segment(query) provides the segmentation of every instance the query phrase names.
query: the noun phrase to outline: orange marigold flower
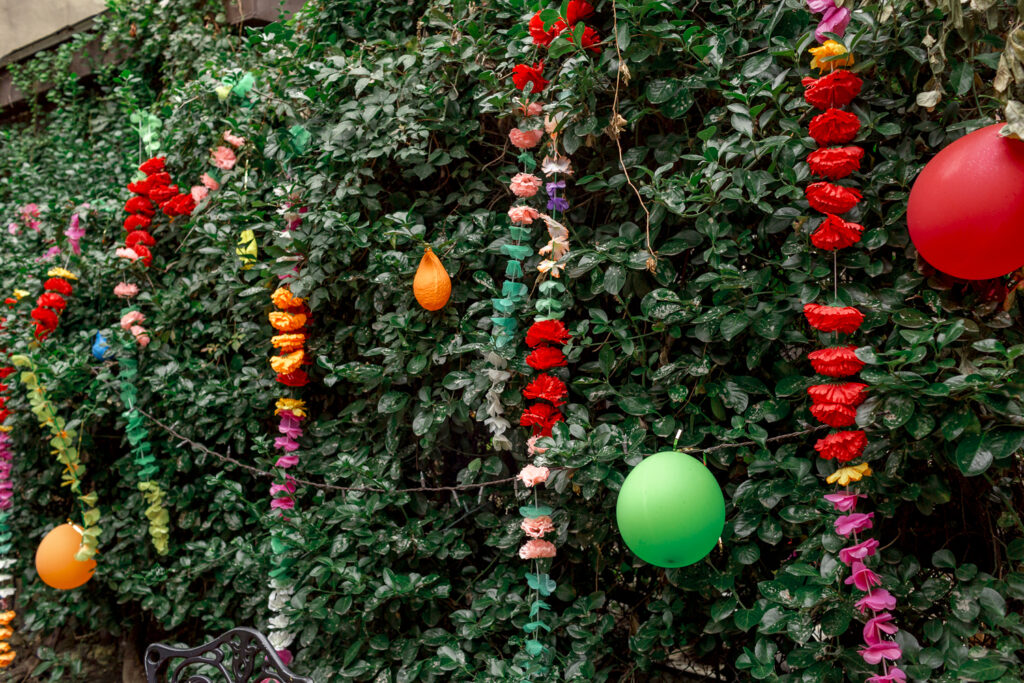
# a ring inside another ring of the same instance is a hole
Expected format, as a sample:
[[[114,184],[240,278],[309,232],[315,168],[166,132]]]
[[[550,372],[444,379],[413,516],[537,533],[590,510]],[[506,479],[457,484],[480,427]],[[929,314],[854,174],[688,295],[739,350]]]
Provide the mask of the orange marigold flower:
[[[275,356],[270,359],[270,363],[273,370],[278,374],[286,375],[298,370],[305,359],[305,354],[303,350],[299,350],[284,356]]]
[[[16,612],[12,610],[9,610],[4,612],[0,613],[0,625],[7,626],[16,616]]]
[[[0,668],[5,668],[11,664],[15,658],[16,654],[14,650],[8,653],[0,654]]]
[[[813,56],[810,67],[825,72],[829,72],[837,68],[852,66],[855,60],[853,56],[844,45],[834,40],[827,40],[823,45],[814,48],[810,48],[809,51]]]
[[[301,349],[306,341],[306,335],[301,333],[292,333],[273,336],[271,340],[273,346],[282,350],[283,352],[288,353]]]
[[[287,289],[282,287],[275,290],[272,296],[272,300],[275,306],[281,309],[297,308],[303,305],[304,301],[302,298],[296,297]]]
[[[293,313],[276,311],[269,313],[269,320],[272,326],[277,330],[283,332],[292,332],[300,329],[305,326],[307,317],[304,313]]]

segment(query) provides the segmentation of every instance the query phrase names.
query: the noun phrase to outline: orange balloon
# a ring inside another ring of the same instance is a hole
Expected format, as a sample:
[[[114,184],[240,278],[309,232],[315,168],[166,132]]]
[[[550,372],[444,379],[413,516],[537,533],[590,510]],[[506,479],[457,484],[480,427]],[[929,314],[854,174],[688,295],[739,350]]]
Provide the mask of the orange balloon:
[[[79,587],[91,579],[97,563],[93,560],[79,561],[74,558],[81,546],[82,532],[72,524],[64,524],[54,528],[43,539],[38,547],[35,560],[37,572],[42,581],[51,587],[62,590],[69,590]]]
[[[448,301],[451,293],[451,281],[441,262],[428,246],[425,251],[414,278],[413,287],[414,295],[418,303],[425,309],[429,311],[437,311],[444,307]]]

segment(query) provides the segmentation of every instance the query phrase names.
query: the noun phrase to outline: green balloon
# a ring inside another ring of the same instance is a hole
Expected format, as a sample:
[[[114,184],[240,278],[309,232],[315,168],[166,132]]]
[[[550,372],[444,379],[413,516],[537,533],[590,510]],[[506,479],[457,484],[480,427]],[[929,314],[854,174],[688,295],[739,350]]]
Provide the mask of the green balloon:
[[[627,546],[644,561],[659,567],[682,567],[696,563],[709,554],[722,534],[725,518],[724,498],[714,475],[697,459],[679,452],[660,452],[645,459],[630,472],[621,487],[616,506],[616,514],[619,530]]]

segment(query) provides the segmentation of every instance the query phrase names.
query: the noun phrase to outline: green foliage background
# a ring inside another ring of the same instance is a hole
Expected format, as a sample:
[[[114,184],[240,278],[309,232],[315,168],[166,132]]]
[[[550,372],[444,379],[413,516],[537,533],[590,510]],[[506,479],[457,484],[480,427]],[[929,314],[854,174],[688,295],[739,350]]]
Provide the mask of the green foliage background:
[[[86,486],[98,491],[104,527],[98,576],[81,591],[60,596],[37,581],[31,560],[41,534],[71,512],[49,449],[16,389],[16,549],[20,553],[19,630],[135,630],[139,639],[196,642],[237,624],[265,625],[270,546],[267,482],[203,454],[151,426],[171,515],[171,555],[158,558],[147,541],[143,501],[134,485],[114,369],[89,356],[92,335],[115,327],[120,304],[111,293],[126,267],[113,256],[140,144],[131,114],[150,113],[174,178],[185,185],[208,168],[208,152],[228,128],[252,141],[240,163],[205,210],[160,232],[143,305],[154,342],[140,356],[140,407],[204,445],[266,470],[272,466],[272,403],[280,393],[269,368],[269,291],[291,264],[273,260],[293,248],[309,255],[294,290],[312,300],[316,379],[305,392],[312,411],[298,476],[339,484],[399,488],[476,482],[513,475],[524,463],[523,428],[513,452],[493,452],[482,418],[490,308],[502,277],[508,178],[519,170],[506,133],[515,123],[509,74],[514,62],[534,59],[525,29],[533,0],[314,0],[292,20],[250,30],[227,25],[219,2],[116,0],[91,33],[15,69],[18,83],[53,82],[21,119],[0,128],[0,217],[10,222],[28,201],[44,205],[42,233],[0,236],[0,282],[38,294],[45,267],[34,260],[62,234],[75,204],[90,202],[83,256],[70,264],[82,277],[54,338],[32,350],[24,323],[14,323],[12,349],[30,352],[52,400],[81,428]],[[596,59],[566,52],[544,100],[573,118],[562,138],[577,170],[568,190],[573,251],[565,276],[572,396],[549,459],[565,467],[540,494],[557,512],[556,590],[546,680],[641,680],[700,662],[725,680],[862,681],[859,616],[834,554],[841,545],[821,498],[832,464],[816,459],[810,435],[766,441],[812,427],[804,391],[812,372],[804,354],[820,345],[799,314],[803,303],[829,296],[831,264],[809,246],[803,156],[811,149],[801,86],[813,21],[801,2],[618,0],[618,37],[630,76],[621,93],[624,160],[649,205],[657,270],[646,270],[644,220],[607,133],[617,63],[610,43]],[[870,434],[871,494],[885,585],[897,596],[905,669],[915,681],[1019,681],[1024,673],[1024,540],[1022,536],[1021,311],[1000,283],[972,287],[935,276],[917,261],[903,221],[907,194],[917,171],[940,147],[1001,114],[991,82],[1016,4],[980,2],[956,31],[939,9],[899,0],[858,3],[849,34],[866,87],[856,106],[868,159],[862,174],[864,241],[839,256],[839,298],[869,313],[858,337],[872,394],[859,415]],[[289,612],[300,627],[295,668],[319,681],[519,680],[527,601],[516,510],[525,492],[498,485],[473,494],[339,494],[302,488],[288,552],[300,581]],[[615,492],[634,463],[670,445],[677,429],[685,446],[755,442],[710,453],[708,462],[726,492],[728,519],[721,548],[695,567],[665,571],[642,564],[623,547],[614,525]],[[438,314],[426,314],[412,299],[411,282],[425,240],[433,244],[454,280],[452,302]],[[94,38],[115,60],[81,81],[66,69],[73,54]],[[519,344],[507,351],[515,374],[503,393],[507,413],[516,418],[526,374]],[[283,194],[310,208],[292,242],[281,237]],[[242,229],[255,230],[262,255],[254,269],[242,270],[234,248]],[[214,89],[252,73],[254,88],[222,102]],[[598,0],[595,28],[612,37],[612,2]],[[945,96],[931,111],[915,105],[916,94],[937,85]]]

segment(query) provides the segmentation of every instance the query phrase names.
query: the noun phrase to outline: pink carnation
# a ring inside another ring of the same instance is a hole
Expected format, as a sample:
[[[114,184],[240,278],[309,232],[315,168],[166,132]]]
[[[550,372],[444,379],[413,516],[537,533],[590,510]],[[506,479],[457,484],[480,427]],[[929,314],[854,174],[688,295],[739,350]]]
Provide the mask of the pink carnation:
[[[549,469],[546,467],[538,467],[531,465],[526,465],[517,476],[527,487],[532,487],[537,484],[545,482],[549,475]]]
[[[231,145],[236,148],[240,147],[245,144],[246,140],[243,137],[237,136],[228,131],[223,134],[223,139]]]
[[[122,329],[127,330],[145,321],[146,317],[140,311],[130,311],[123,315],[120,321],[120,325]]]
[[[116,249],[115,253],[116,257],[128,259],[132,261],[137,261],[140,257],[138,253],[131,248],[127,247],[120,247]]]
[[[544,133],[542,129],[523,131],[517,128],[513,128],[509,133],[509,139],[515,147],[522,149],[530,149],[536,146],[540,141]]]
[[[528,116],[536,116],[540,115],[543,111],[543,106],[541,102],[531,102],[527,107],[526,112]]]
[[[534,175],[526,173],[518,173],[511,179],[510,186],[513,193],[518,197],[525,198],[534,196],[539,190],[542,184],[542,180]]]
[[[137,295],[139,291],[138,287],[134,284],[125,282],[122,282],[115,286],[113,291],[114,295],[121,298],[131,298]]]
[[[550,516],[539,516],[541,517],[523,519],[521,526],[521,530],[528,536],[532,538],[539,538],[548,533],[552,533],[554,530],[553,522]]]
[[[212,153],[212,163],[218,168],[226,171],[232,169],[236,163],[237,159],[233,150],[228,147],[220,146]]]
[[[848,512],[854,509],[859,498],[866,498],[865,494],[857,494],[844,491],[836,493],[823,495],[825,500],[833,504],[835,510],[841,512]]]
[[[144,348],[150,343],[150,339],[145,328],[138,325],[130,326],[130,331],[139,345]]]
[[[190,193],[193,199],[197,204],[207,197],[209,193],[209,189],[203,185],[198,185],[196,186],[192,186]]]
[[[514,206],[509,209],[508,214],[512,223],[520,225],[526,225],[530,224],[536,219],[540,217],[539,211],[528,206]]]
[[[519,550],[519,555],[521,559],[526,560],[548,558],[556,557],[556,547],[551,542],[540,540],[530,540],[523,545]]]
[[[217,181],[208,174],[204,173],[200,179],[202,184],[211,191],[215,191],[219,189],[220,185]]]

